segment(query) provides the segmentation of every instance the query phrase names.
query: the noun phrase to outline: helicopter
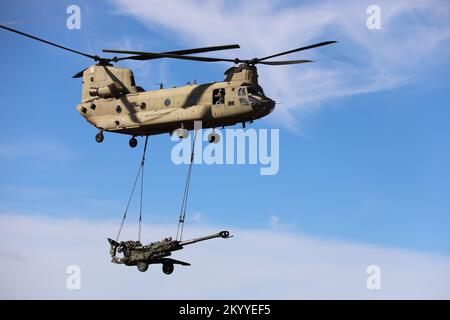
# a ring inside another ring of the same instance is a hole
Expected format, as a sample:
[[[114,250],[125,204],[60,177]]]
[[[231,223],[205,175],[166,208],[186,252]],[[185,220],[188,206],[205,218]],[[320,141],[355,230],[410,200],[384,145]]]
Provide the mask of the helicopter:
[[[194,121],[202,121],[202,128],[213,128],[207,139],[211,143],[217,143],[221,137],[213,130],[241,123],[244,128],[246,124],[269,115],[274,109],[276,102],[265,95],[263,88],[259,85],[256,64],[275,66],[309,63],[313,60],[298,60],[274,61],[269,59],[335,43],[338,41],[326,41],[259,58],[246,60],[238,58],[232,59],[204,57],[190,55],[200,53],[241,48],[238,44],[196,48],[158,53],[126,50],[102,50],[106,53],[126,54],[126,56],[106,58],[81,52],[37,37],[6,26],[0,25],[2,29],[93,59],[95,63],[74,75],[73,78],[82,78],[82,87],[81,102],[75,107],[81,116],[98,130],[95,139],[100,144],[104,139],[104,132],[119,133],[131,136],[129,146],[133,148],[137,146],[137,137],[167,133],[171,134],[175,133],[181,138],[187,137],[188,131],[194,129]],[[126,60],[145,61],[164,58],[206,62],[228,62],[236,64],[225,71],[224,81],[201,84],[189,84],[185,86],[172,88],[163,88],[146,91],[135,83],[133,72],[127,68],[113,66],[113,63]]]

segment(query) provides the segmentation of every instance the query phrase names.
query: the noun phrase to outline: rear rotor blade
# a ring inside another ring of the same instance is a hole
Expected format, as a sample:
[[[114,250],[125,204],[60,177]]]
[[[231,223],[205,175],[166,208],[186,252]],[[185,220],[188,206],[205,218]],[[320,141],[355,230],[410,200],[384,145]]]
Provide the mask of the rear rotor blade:
[[[84,71],[88,69],[90,67],[88,67],[79,72],[75,74],[72,78],[81,78],[83,75]]]
[[[315,44],[291,50],[276,54],[258,59],[258,61],[261,61],[276,57],[283,55],[289,54],[297,52],[314,48],[327,45],[336,43],[338,41],[324,41],[326,42],[322,42]]]
[[[35,40],[54,46],[71,52],[76,53],[81,55],[95,60],[95,61],[99,60],[99,57],[97,56],[90,55],[79,51],[68,48],[57,44],[40,38],[34,36],[17,30],[12,28],[7,27],[3,25],[0,25],[0,28],[10,31]]]
[[[189,49],[173,51],[165,52],[161,52],[164,54],[177,54],[181,55],[190,54],[200,53],[214,51],[224,50],[237,49],[241,47],[237,44],[233,44],[231,45],[213,46],[209,47],[205,47]],[[138,55],[144,55],[150,52],[135,51],[123,50],[114,50],[106,49],[102,52],[113,53],[131,54]]]
[[[286,61],[261,61],[256,63],[267,65],[279,66],[280,65],[287,65],[298,64],[314,62],[315,61],[309,60],[290,60]]]

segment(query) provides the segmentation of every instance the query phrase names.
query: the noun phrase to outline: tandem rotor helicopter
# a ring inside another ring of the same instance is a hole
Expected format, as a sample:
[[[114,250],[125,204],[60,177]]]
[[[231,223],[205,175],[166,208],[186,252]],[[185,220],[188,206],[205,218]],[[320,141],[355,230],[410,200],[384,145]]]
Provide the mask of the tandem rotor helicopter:
[[[82,98],[76,109],[88,122],[99,130],[95,137],[98,144],[104,140],[104,132],[120,133],[132,136],[128,144],[133,148],[137,146],[137,136],[145,136],[144,149],[139,169],[115,240],[108,237],[110,248],[111,262],[128,266],[136,266],[139,271],[145,272],[151,264],[162,264],[162,269],[165,274],[172,274],[175,264],[186,266],[190,263],[169,258],[174,251],[181,250],[187,245],[216,238],[232,238],[227,230],[190,240],[182,240],[189,191],[197,130],[194,126],[194,121],[202,121],[202,128],[214,128],[208,138],[210,143],[218,142],[219,136],[214,129],[240,123],[244,126],[271,113],[275,106],[275,101],[267,97],[258,82],[257,64],[275,66],[308,63],[312,60],[298,60],[274,61],[269,59],[335,43],[337,41],[328,41],[302,47],[260,58],[254,58],[249,60],[216,58],[194,56],[190,54],[241,48],[237,44],[198,48],[158,53],[120,50],[102,50],[108,53],[127,54],[127,56],[106,58],[77,51],[0,24],[0,28],[95,60],[94,64],[74,75],[73,78],[82,78]],[[176,133],[180,138],[188,137],[188,130],[194,130],[194,138],[175,240],[170,237],[145,245],[141,243],[141,231],[143,204],[144,167],[148,136],[166,133]],[[197,85],[192,84],[176,88],[145,91],[142,87],[136,85],[132,71],[126,68],[116,67],[111,64],[125,60],[145,60],[167,58],[206,62],[230,62],[236,65],[226,70],[224,81]],[[118,242],[138,180],[140,183],[140,196],[138,239]]]
[[[261,58],[254,58],[249,60],[202,57],[189,55],[200,53],[241,48],[238,44],[189,49],[159,53],[121,50],[102,50],[107,53],[128,54],[128,56],[108,58],[83,53],[8,27],[0,25],[2,29],[93,59],[96,63],[74,75],[73,78],[82,78],[82,94],[81,103],[76,106],[77,111],[92,125],[100,131],[94,137],[99,144],[104,140],[104,132],[110,132],[130,135],[129,145],[133,148],[137,146],[136,136],[145,136],[176,132],[181,137],[187,137],[187,130],[194,130],[194,121],[202,121],[202,128],[216,128],[234,125],[240,123],[244,126],[248,122],[264,117],[273,111],[276,102],[267,97],[258,82],[257,64],[276,66],[307,63],[314,61],[303,60],[272,61],[273,58],[335,43],[337,41],[327,41],[275,54]],[[144,61],[160,58],[167,58],[206,62],[230,62],[236,65],[227,70],[223,81],[198,85],[194,84],[176,88],[152,90],[146,91],[135,83],[133,73],[130,69],[115,66],[111,64],[125,60],[135,60]],[[209,142],[218,142],[219,136],[213,131],[208,137]]]

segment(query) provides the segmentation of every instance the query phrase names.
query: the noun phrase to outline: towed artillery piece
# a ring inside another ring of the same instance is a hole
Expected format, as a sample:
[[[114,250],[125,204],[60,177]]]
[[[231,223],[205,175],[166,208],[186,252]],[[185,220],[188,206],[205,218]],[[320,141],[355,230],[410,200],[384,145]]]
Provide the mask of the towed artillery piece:
[[[169,258],[172,252],[180,250],[184,248],[184,246],[215,238],[229,238],[231,237],[228,231],[222,231],[217,233],[202,237],[184,241],[174,240],[171,238],[165,238],[160,241],[144,245],[139,241],[126,241],[118,242],[112,239],[108,238],[110,245],[110,253],[112,258],[112,262],[118,264],[123,264],[127,266],[136,266],[139,271],[146,272],[150,264],[162,264],[162,269],[165,274],[170,274],[173,272],[175,263],[176,264],[187,266],[191,265],[189,263]],[[123,254],[123,257],[118,257],[117,253]]]

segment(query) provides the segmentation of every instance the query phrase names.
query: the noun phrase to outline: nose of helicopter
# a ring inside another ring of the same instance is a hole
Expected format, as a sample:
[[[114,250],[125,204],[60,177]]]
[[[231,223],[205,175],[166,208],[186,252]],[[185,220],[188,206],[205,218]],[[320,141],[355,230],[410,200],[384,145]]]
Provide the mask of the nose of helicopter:
[[[273,99],[265,98],[259,102],[258,106],[255,111],[256,111],[257,118],[258,117],[263,117],[271,113],[274,109],[275,105],[275,101],[271,100]]]
[[[275,101],[271,99],[267,99],[262,102],[263,107],[267,113],[268,114],[270,114],[274,109],[276,103]]]

